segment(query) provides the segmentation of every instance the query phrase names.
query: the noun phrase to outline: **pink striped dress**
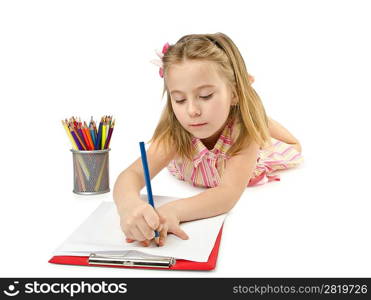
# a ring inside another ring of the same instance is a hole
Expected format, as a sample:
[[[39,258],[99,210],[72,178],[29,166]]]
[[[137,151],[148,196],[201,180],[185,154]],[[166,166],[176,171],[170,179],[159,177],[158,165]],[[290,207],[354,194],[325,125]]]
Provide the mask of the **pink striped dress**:
[[[171,161],[167,167],[171,174],[180,180],[188,182],[194,186],[201,187],[205,187],[209,188],[218,186],[221,181],[221,177],[225,168],[228,157],[226,153],[233,143],[233,138],[238,130],[238,124],[231,119],[225,127],[213,149],[209,151],[199,138],[192,137],[192,143],[196,150],[196,154],[192,160],[188,159],[184,160],[177,158]],[[299,165],[303,160],[302,155],[292,146],[276,139],[272,138],[272,146],[259,150],[256,167],[250,180],[246,185],[248,186],[261,185],[271,181],[280,181],[280,176],[274,172],[281,170],[288,169]]]

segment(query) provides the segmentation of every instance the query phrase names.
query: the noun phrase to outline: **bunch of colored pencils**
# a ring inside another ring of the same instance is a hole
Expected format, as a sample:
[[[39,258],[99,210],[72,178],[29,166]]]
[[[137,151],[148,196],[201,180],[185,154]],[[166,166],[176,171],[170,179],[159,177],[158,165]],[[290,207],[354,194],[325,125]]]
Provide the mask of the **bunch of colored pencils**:
[[[88,127],[85,121],[82,123],[80,117],[79,119],[72,117],[68,120],[62,120],[62,124],[65,129],[74,149],[77,150],[85,150],[87,151],[108,149],[111,139],[115,124],[115,120],[112,121],[112,116],[103,116],[99,124],[98,129],[95,122],[92,116]]]

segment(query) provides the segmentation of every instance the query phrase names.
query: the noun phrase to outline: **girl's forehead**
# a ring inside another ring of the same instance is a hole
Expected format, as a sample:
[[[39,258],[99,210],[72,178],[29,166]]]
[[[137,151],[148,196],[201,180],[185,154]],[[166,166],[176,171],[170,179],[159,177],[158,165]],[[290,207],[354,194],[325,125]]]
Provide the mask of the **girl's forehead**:
[[[219,85],[222,83],[222,79],[217,69],[216,63],[210,61],[200,60],[187,60],[183,62],[178,64],[174,64],[169,67],[165,76],[166,83],[169,90],[181,90],[185,88],[191,88],[195,86],[204,85]]]

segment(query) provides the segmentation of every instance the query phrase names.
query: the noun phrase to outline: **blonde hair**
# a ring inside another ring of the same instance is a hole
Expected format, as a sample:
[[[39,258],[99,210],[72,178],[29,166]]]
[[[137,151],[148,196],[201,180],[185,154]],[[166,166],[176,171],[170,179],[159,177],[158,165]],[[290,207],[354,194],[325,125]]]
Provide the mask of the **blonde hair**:
[[[181,63],[187,60],[202,60],[216,63],[221,74],[225,76],[232,89],[236,94],[239,102],[231,107],[229,116],[240,122],[240,130],[233,144],[228,151],[227,155],[232,156],[237,154],[253,140],[262,147],[270,144],[270,136],[268,128],[268,119],[260,97],[252,87],[248,79],[248,73],[243,59],[238,49],[231,39],[226,35],[222,33],[214,34],[196,34],[186,35],[177,41],[174,45],[170,45],[163,57],[164,86],[162,98],[167,91],[167,102],[150,142],[157,141],[164,144],[167,149],[173,148],[179,156],[185,158],[192,159],[194,155],[194,148],[191,142],[192,135],[184,129],[178,121],[173,111],[171,103],[171,98],[166,85],[166,78],[167,72],[171,65]]]

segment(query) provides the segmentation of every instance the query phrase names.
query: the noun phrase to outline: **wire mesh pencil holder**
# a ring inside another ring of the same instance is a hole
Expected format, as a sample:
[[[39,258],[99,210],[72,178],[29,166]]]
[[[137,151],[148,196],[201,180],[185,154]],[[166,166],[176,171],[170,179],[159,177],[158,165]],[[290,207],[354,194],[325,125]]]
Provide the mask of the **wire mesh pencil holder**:
[[[110,149],[99,150],[83,151],[75,150],[71,149],[73,156],[73,168],[74,172],[73,181],[74,187],[73,192],[77,194],[86,195],[92,195],[106,193],[110,191],[109,184],[109,153]]]

